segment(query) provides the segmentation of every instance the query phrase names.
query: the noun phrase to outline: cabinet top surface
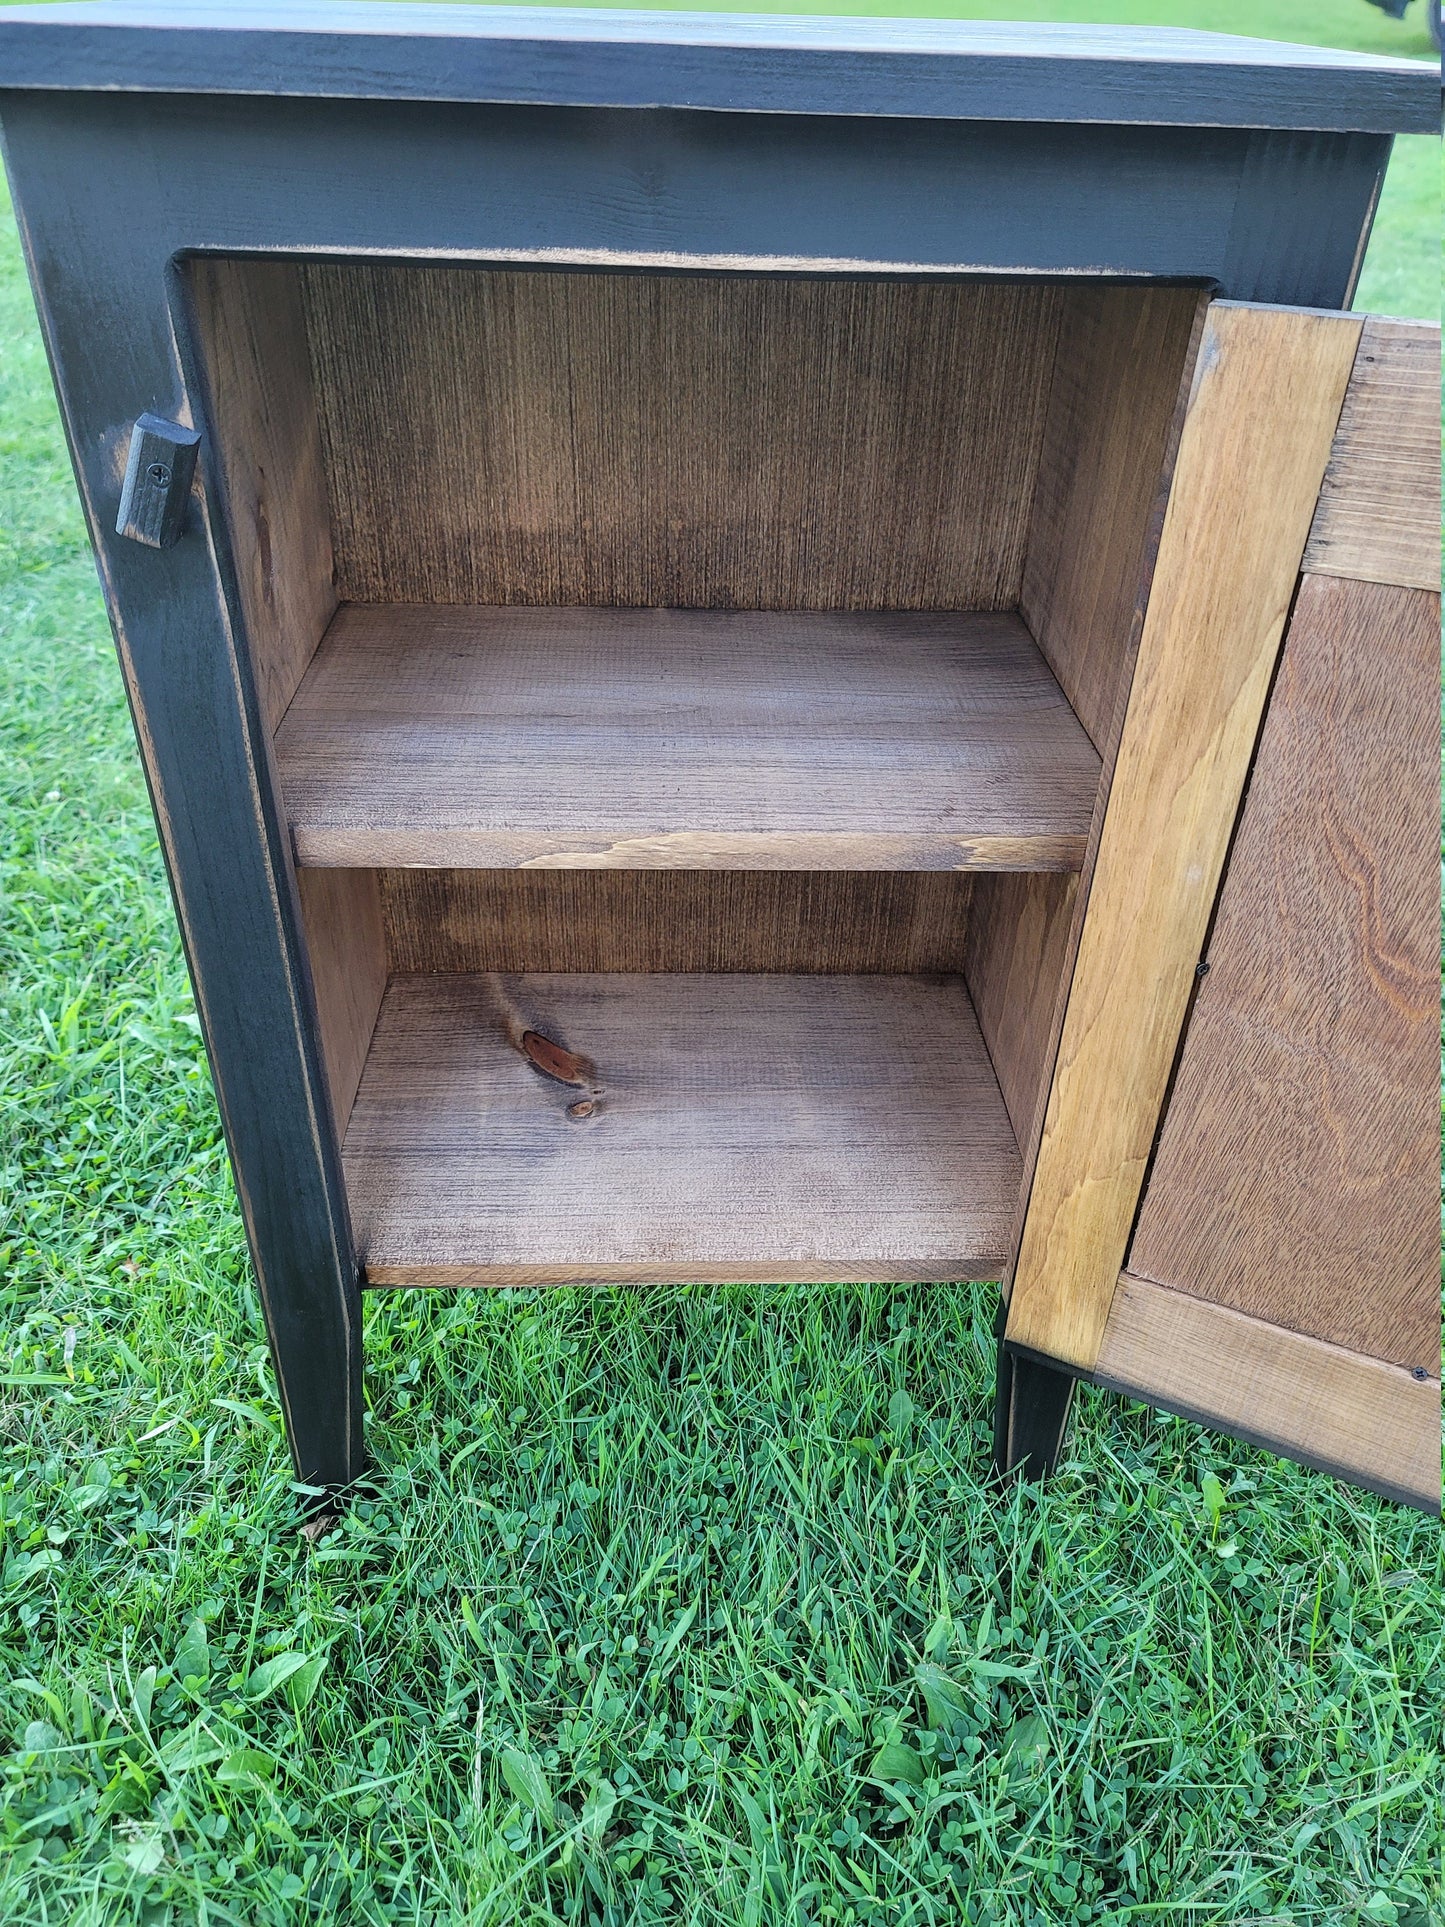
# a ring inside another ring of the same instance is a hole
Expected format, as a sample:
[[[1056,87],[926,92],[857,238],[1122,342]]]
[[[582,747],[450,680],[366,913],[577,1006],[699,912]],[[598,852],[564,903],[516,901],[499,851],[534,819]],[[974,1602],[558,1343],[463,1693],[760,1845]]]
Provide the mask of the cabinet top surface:
[[[151,93],[217,93],[877,116],[1396,132],[1435,130],[1440,112],[1440,71],[1427,64],[1180,29],[521,7],[381,4],[378,0],[303,0],[267,6],[234,6],[220,0],[130,2],[0,8],[0,88]]]

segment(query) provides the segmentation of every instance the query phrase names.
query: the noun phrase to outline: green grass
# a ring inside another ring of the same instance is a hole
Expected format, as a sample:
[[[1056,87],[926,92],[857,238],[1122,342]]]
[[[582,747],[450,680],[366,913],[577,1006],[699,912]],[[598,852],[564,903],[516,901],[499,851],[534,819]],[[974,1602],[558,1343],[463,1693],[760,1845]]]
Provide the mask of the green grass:
[[[1442,1552],[1438,1525],[1184,1424],[1085,1391],[1067,1465],[1047,1490],[986,1490],[991,1293],[975,1287],[375,1295],[367,1304],[366,1363],[377,1490],[313,1549],[299,1535],[262,1332],[171,911],[9,217],[0,244],[0,1590],[0,1921],[555,1923],[896,1926],[964,1922],[1409,1923],[1442,1918]],[[1439,271],[1407,246],[1412,223],[1436,222],[1433,174],[1411,160],[1367,270],[1387,305],[1416,313]],[[1359,7],[1360,40],[1401,33]],[[1246,8],[1218,5],[1207,23],[1239,26]],[[1248,8],[1259,32],[1285,9]]]
[[[794,15],[883,15],[910,18],[998,19],[1076,23],[1101,22],[1125,25],[1167,25],[1306,44],[1337,46],[1403,58],[1435,58],[1420,0],[1412,0],[1405,19],[1398,22],[1363,0],[894,0],[894,4],[878,4],[876,0],[751,0],[734,11]],[[674,11],[719,11],[711,0],[697,0],[697,5],[669,7]],[[580,5],[615,6],[619,0],[579,0]],[[517,0],[518,4],[552,5],[552,0]]]
[[[1363,311],[1439,321],[1441,288],[1441,142],[1429,136],[1397,137],[1354,304]]]

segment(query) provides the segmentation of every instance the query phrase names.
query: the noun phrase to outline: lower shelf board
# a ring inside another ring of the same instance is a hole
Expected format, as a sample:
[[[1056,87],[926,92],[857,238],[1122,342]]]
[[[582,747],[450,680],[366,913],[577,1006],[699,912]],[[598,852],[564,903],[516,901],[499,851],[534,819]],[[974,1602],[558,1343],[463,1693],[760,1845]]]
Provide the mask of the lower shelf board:
[[[998,1278],[1005,1263],[1022,1174],[1018,1149],[967,992],[960,977],[610,974],[398,976],[389,984],[345,1139],[342,1162],[366,1284],[459,1286],[670,1281],[931,1281]],[[540,1074],[519,1046],[528,1030],[592,1061],[596,1096]],[[567,1114],[579,1100],[595,1106],[584,1120]]]

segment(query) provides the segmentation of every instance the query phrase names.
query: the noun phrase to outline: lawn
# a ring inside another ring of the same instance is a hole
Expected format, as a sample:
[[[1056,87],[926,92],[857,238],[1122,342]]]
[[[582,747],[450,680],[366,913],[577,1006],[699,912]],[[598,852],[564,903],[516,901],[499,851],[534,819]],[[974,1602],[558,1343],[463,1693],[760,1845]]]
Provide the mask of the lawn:
[[[169,901],[8,209],[0,211],[0,1052],[0,1922],[21,1923],[717,1923],[719,1927],[1132,1921],[1439,1924],[1445,1901],[1441,1530],[1436,1523],[1184,1424],[1084,1391],[1067,1463],[1046,1489],[988,1487],[992,1291],[972,1286],[371,1295],[365,1345],[376,1489],[314,1546],[300,1535],[261,1324]],[[1437,311],[1439,202],[1432,142],[1404,143],[1366,271],[1367,300],[1401,313]],[[1423,36],[1347,0],[1216,0],[1170,17],[1422,52]]]

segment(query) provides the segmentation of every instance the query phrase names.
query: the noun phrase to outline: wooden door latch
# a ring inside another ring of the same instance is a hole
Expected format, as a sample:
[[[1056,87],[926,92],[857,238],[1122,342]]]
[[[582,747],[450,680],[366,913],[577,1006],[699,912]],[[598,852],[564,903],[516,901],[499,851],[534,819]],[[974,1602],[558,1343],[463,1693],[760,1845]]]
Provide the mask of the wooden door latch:
[[[171,547],[181,535],[201,438],[198,431],[146,412],[140,416],[133,427],[115,532],[144,545],[160,549]]]

